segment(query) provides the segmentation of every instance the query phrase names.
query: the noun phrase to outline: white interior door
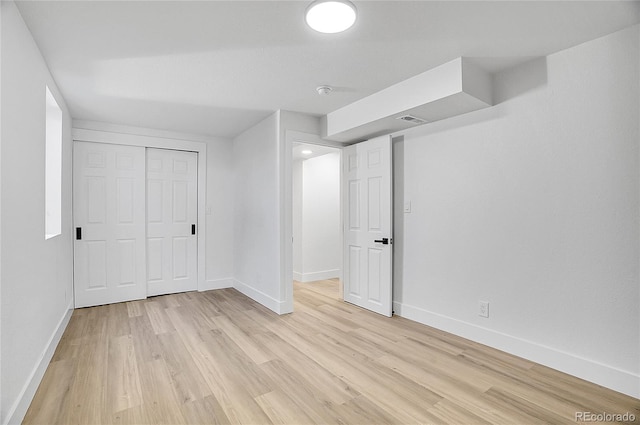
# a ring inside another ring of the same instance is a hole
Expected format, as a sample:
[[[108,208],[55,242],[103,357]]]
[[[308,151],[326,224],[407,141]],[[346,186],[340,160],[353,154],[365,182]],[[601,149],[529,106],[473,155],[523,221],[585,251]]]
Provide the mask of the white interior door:
[[[344,256],[344,300],[367,309],[390,317],[392,313],[392,165],[391,136],[384,136],[346,147],[343,151],[343,186],[345,219]]]
[[[148,148],[147,154],[147,295],[157,295],[197,290],[197,153],[162,149],[154,149]]]
[[[145,148],[85,142],[74,142],[74,217],[76,232],[74,255],[74,286],[75,304],[77,308],[146,298],[145,259]]]

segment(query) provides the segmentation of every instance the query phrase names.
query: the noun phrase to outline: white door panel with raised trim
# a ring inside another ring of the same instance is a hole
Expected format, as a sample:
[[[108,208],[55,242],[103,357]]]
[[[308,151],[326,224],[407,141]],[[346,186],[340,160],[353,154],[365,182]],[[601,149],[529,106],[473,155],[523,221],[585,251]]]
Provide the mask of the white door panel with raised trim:
[[[387,316],[392,316],[392,165],[391,136],[384,136],[343,148],[343,178],[345,202],[344,291],[344,300],[359,306]]]
[[[141,147],[124,146],[85,142],[74,142],[74,217],[76,232],[74,255],[74,286],[75,308],[146,298],[145,261],[145,149]]]
[[[197,153],[191,152],[148,148],[147,153],[147,280],[148,295],[156,295],[197,290],[197,239],[196,235],[197,225]]]

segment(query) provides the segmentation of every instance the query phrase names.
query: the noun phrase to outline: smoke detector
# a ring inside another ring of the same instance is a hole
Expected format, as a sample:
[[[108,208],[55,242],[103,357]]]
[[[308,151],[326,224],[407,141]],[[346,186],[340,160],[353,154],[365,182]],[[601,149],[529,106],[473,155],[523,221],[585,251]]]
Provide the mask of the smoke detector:
[[[322,85],[317,87],[316,90],[317,91],[319,95],[324,96],[329,95],[333,89],[332,88],[332,87],[326,85]]]

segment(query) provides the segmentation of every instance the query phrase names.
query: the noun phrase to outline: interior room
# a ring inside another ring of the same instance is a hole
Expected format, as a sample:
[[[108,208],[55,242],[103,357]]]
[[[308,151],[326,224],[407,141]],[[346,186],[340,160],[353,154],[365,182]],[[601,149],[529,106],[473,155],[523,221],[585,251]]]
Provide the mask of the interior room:
[[[341,192],[340,187],[340,149],[319,145],[296,143],[293,150],[292,180],[293,232],[293,280],[304,283],[333,279],[339,280],[342,270]]]
[[[553,423],[640,422],[640,1],[96,1],[0,1],[0,12],[0,424],[395,423]]]

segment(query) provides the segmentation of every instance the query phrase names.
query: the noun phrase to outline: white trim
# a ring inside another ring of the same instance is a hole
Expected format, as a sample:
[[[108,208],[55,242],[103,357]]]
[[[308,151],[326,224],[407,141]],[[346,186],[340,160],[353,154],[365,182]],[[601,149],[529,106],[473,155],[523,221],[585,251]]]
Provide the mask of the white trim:
[[[293,271],[293,280],[300,282],[301,282],[303,278],[303,274],[301,272]]]
[[[198,287],[198,292],[221,289],[230,288],[234,288],[234,282],[233,278],[225,278],[223,279],[211,279],[205,280],[204,284]]]
[[[290,312],[285,310],[286,305],[286,301],[279,301],[266,294],[261,291],[254,288],[236,279],[233,280],[234,284],[233,287],[240,292],[250,298],[273,311],[278,314],[285,314]]]
[[[198,265],[198,289],[206,287],[205,279],[206,267],[206,181],[207,159],[207,146],[205,142],[198,142],[159,136],[153,136],[96,130],[73,128],[72,133],[73,141],[81,141],[136,146],[141,146],[149,148],[159,148],[192,151],[198,153],[198,217],[197,221]],[[119,129],[121,127],[109,124],[109,128]],[[123,129],[130,129],[128,126]],[[137,129],[141,131],[145,129]]]
[[[222,139],[227,140],[226,138],[212,137],[196,134],[146,128],[107,123],[103,122],[83,120],[73,120],[72,125],[72,129],[85,130],[91,130],[112,133],[119,133],[131,135],[146,136],[158,138],[162,138],[205,143],[219,141]]]
[[[67,309],[47,343],[35,366],[13,405],[8,410],[5,421],[3,425],[21,423],[29,407],[42,380],[57,347],[73,313],[73,306],[70,302]]]
[[[293,130],[286,130],[286,138],[293,143],[301,143],[318,145],[323,146],[336,148],[341,150],[349,144],[345,143],[328,140],[322,139],[319,135]]]
[[[468,339],[560,371],[634,397],[640,399],[640,375],[619,369],[588,359],[584,358],[527,340],[507,334],[499,332],[416,307],[405,303],[393,302],[394,313],[400,316]]]
[[[339,269],[333,269],[331,270],[318,271],[314,272],[302,273],[303,274],[298,273],[300,279],[295,279],[303,283],[305,283],[322,280],[326,280],[334,278],[340,278],[341,274]]]

